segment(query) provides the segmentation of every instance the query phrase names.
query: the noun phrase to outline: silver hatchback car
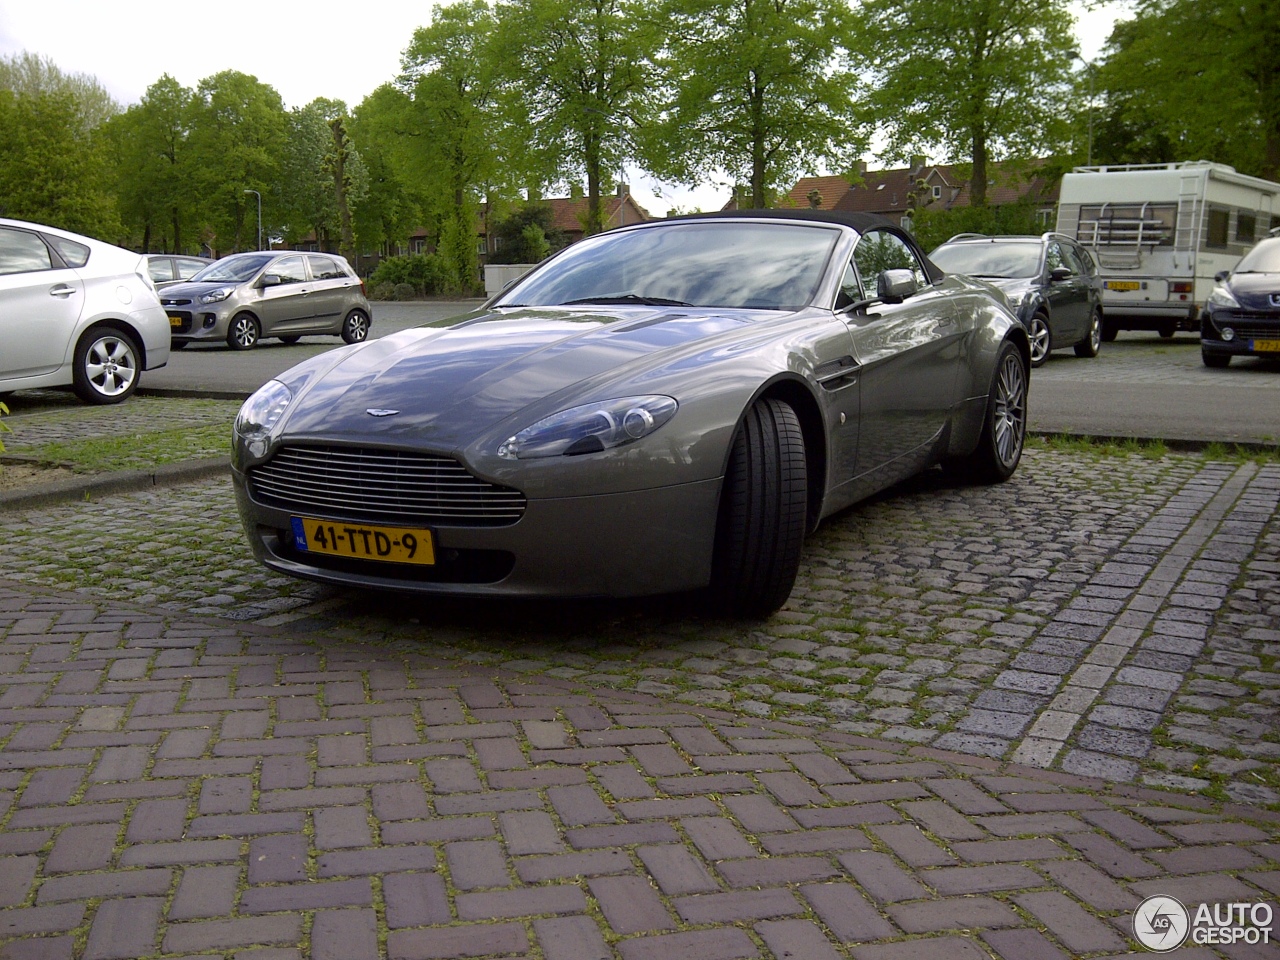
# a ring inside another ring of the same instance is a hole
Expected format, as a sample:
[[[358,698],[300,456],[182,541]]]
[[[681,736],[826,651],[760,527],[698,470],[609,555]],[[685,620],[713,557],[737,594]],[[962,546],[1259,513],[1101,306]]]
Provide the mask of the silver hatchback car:
[[[305,335],[339,335],[348,345],[367,339],[372,318],[363,285],[345,259],[334,254],[285,251],[237,253],[215,262],[187,281],[163,288],[159,296],[170,321],[172,346],[178,350],[193,342],[225,341],[232,349],[249,350],[263,337],[275,337],[292,344]]]

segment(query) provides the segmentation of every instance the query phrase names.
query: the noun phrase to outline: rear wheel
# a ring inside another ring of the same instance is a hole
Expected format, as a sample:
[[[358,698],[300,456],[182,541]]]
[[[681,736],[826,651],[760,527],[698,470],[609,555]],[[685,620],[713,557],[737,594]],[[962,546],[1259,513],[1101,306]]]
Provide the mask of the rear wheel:
[[[1088,329],[1086,333],[1086,337],[1074,346],[1076,356],[1086,358],[1096,357],[1099,352],[1103,336],[1103,327],[1101,314],[1096,309],[1091,316]]]
[[[1115,321],[1107,320],[1104,317],[1102,328],[1102,340],[1105,342],[1113,342],[1118,336],[1119,328]]]
[[[1176,332],[1176,325],[1172,324],[1164,324],[1159,327],[1158,333],[1161,338],[1168,339],[1173,338]]]
[[[367,338],[370,326],[370,318],[363,310],[355,309],[348,314],[344,321],[341,332],[341,336],[345,343],[350,344],[361,342]]]
[[[1210,368],[1219,369],[1228,367],[1231,359],[1230,355],[1208,353],[1202,349],[1202,361],[1205,366]]]
[[[239,350],[245,350],[252,349],[258,342],[261,332],[258,320],[248,313],[241,313],[233,317],[228,331],[227,342],[232,349]]]
[[[969,482],[987,484],[1002,482],[1012,476],[1020,460],[1024,446],[1027,423],[1028,368],[1020,352],[1013,344],[1006,342],[1001,349],[989,393],[982,432],[977,446],[971,454],[948,462],[947,468]]]
[[[720,500],[710,592],[718,612],[732,616],[760,618],[768,616],[783,605],[791,593],[798,570],[806,523],[807,501],[807,476],[804,437],[794,410],[783,401],[762,398],[747,411],[732,447]]]
[[[1042,366],[1046,361],[1052,348],[1051,339],[1051,333],[1047,317],[1040,313],[1035,313],[1031,319],[1029,328],[1031,365],[1034,368]]]
[[[140,370],[140,351],[132,337],[111,327],[95,326],[89,329],[78,343],[74,356],[73,385],[74,393],[83,401],[95,404],[112,404],[121,402],[129,397],[137,387]]]
[[[281,342],[287,345],[292,345],[298,343],[301,339],[301,335],[280,336]]]

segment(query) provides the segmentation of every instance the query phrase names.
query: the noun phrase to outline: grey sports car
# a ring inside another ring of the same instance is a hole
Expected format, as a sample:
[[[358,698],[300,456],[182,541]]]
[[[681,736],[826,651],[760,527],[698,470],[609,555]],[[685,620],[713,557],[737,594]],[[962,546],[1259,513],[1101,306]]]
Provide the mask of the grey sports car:
[[[233,474],[240,514],[255,556],[273,570],[329,583],[423,593],[480,596],[632,596],[703,589],[722,614],[759,617],[779,609],[793,589],[804,538],[823,518],[939,462],[977,482],[1003,482],[1017,468],[1025,437],[1029,340],[1000,293],[979,281],[941,274],[907,233],[880,217],[759,211],[669,219],[598,234],[569,247],[452,327],[418,328],[315,356],[268,383],[245,403],[234,426]]]

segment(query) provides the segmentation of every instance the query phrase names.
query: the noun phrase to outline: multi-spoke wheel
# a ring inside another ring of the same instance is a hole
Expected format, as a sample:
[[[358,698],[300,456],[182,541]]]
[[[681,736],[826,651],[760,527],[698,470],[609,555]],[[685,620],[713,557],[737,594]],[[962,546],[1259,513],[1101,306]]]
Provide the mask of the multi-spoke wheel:
[[[78,343],[74,357],[73,388],[78,397],[86,402],[97,404],[115,404],[127,399],[136,389],[140,371],[140,352],[133,338],[124,332],[105,326],[94,326],[87,331]]]
[[[1013,475],[1020,460],[1024,447],[1027,424],[1028,366],[1021,353],[1014,344],[1006,342],[1001,349],[989,392],[983,426],[977,446],[971,454],[948,462],[947,466],[967,481],[985,484],[1003,482]]]
[[[723,486],[716,532],[711,591],[717,611],[731,616],[765,617],[777,610],[789,597],[797,575],[806,524],[807,506],[807,471],[804,436],[793,407],[776,399],[761,399],[747,411],[735,437]]]
[[[342,339],[349,344],[361,342],[367,338],[370,327],[370,318],[363,310],[355,309],[348,314],[344,321],[341,333]]]
[[[1098,355],[1103,337],[1103,321],[1100,313],[1096,309],[1091,316],[1088,330],[1085,338],[1074,345],[1075,356],[1086,358],[1096,357]]]
[[[1045,363],[1052,348],[1051,341],[1051,333],[1047,317],[1039,312],[1032,316],[1029,326],[1029,331],[1031,347],[1031,367],[1039,367]]]
[[[227,341],[230,347],[235,350],[245,350],[252,349],[257,343],[260,337],[261,329],[257,319],[248,313],[241,313],[233,316],[228,330]]]

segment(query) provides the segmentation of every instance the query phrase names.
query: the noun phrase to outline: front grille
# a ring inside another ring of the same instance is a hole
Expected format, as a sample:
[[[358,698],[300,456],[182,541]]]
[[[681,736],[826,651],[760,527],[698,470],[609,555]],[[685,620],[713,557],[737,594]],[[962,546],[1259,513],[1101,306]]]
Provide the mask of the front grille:
[[[161,304],[166,307],[173,306],[178,306],[189,305],[193,303],[192,299],[189,296],[184,298],[180,297],[172,298],[161,296]]]
[[[527,502],[520,491],[479,480],[454,459],[403,451],[335,446],[283,447],[272,459],[248,471],[250,492],[257,502],[297,513],[399,525],[442,524],[461,526],[503,526],[520,520]]]
[[[1270,314],[1258,311],[1240,310],[1214,312],[1213,319],[1219,329],[1225,326],[1232,327],[1238,339],[1274,339],[1280,337],[1280,314]]]

